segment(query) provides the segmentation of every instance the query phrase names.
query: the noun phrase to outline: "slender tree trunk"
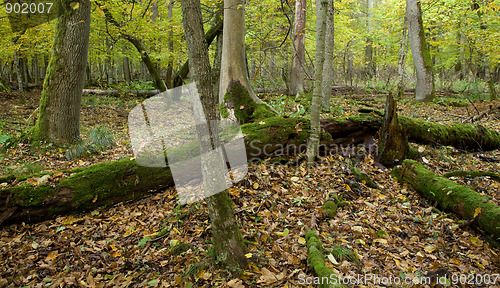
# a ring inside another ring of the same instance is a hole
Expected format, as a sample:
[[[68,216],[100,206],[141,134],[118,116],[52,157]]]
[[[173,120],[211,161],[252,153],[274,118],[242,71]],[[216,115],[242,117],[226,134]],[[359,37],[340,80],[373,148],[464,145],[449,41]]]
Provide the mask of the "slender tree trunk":
[[[25,91],[24,90],[24,84],[22,72],[20,63],[21,61],[19,57],[19,52],[16,50],[14,53],[14,65],[16,73],[18,85],[18,90],[21,92]]]
[[[322,77],[325,54],[326,10],[327,11],[328,0],[317,0],[316,3],[317,26],[316,31],[316,50],[315,61],[314,84],[311,111],[311,133],[307,148],[307,157],[309,162],[313,162],[317,155],[319,146],[320,128],[320,115],[321,107],[322,85]]]
[[[366,40],[365,55],[365,60],[366,68],[365,66],[366,76],[371,79],[374,76],[376,72],[375,70],[375,66],[373,58],[373,49],[374,51],[372,38],[370,34]],[[373,28],[373,18],[374,0],[368,0],[367,2],[368,10],[367,25],[367,29],[369,34],[372,32]]]
[[[168,42],[168,51],[170,54],[168,58],[167,70],[166,75],[166,84],[169,89],[173,88],[173,58],[172,54],[174,53],[173,30],[172,25],[169,30],[168,37],[169,37]],[[173,9],[175,1],[176,0],[170,0],[170,1],[168,5],[168,12],[167,16],[170,21],[174,20],[173,19]]]
[[[398,98],[402,98],[404,96],[405,82],[404,84],[405,67],[407,51],[408,47],[407,42],[407,20],[405,16],[403,22],[402,35],[402,39],[399,53],[398,70],[398,78],[399,76],[398,85]]]
[[[431,101],[435,96],[434,79],[432,63],[424,31],[421,8],[419,0],[406,0],[406,15],[408,23],[408,31],[413,60],[417,78],[415,99],[418,101]]]
[[[59,144],[73,143],[80,140],[80,113],[82,92],[85,84],[85,72],[87,61],[90,30],[90,20],[91,4],[89,0],[80,0],[78,8],[73,9],[70,0],[58,0],[56,3],[59,15],[57,22],[51,57],[40,102],[38,119],[33,132],[34,139],[44,140]]]
[[[212,71],[213,79],[214,94],[218,97],[219,93],[220,85],[220,75],[222,59],[223,37],[223,32],[221,29],[217,36],[215,53],[213,67]],[[217,25],[217,22],[223,21],[224,6],[224,2],[217,2],[217,11],[215,17],[215,21],[214,25]]]
[[[328,109],[330,105],[330,98],[332,93],[333,73],[334,44],[334,13],[333,0],[328,0],[328,5],[326,13],[326,20],[325,43],[325,56],[323,68],[322,78],[322,98],[324,107]]]
[[[245,87],[253,100],[258,103],[263,102],[257,97],[252,88],[248,77],[246,61],[244,12],[246,4],[244,0],[224,0],[223,43],[219,96],[220,103],[224,103],[224,96],[232,84],[238,82]]]
[[[131,76],[130,61],[129,57],[124,57],[123,60],[123,66],[124,78],[126,83],[130,83],[132,81]],[[124,54],[126,52],[126,48],[124,45],[123,50]]]
[[[306,0],[296,0],[295,12],[295,16],[294,43],[293,42],[294,49],[294,53],[289,80],[289,94],[292,96],[296,96],[300,93],[304,93],[304,80],[305,58],[305,40],[306,18],[306,7],[307,3]]]
[[[38,56],[38,54],[35,54],[32,61],[33,71],[34,84],[37,86],[39,85],[39,79],[40,81],[39,74]]]
[[[219,119],[217,96],[213,94],[212,78],[210,68],[208,52],[208,46],[204,36],[200,0],[182,0],[183,23],[188,50],[189,61],[193,75],[203,105],[203,109],[209,123],[213,120]],[[246,258],[245,256],[246,248],[234,214],[233,204],[227,189],[208,198],[207,203],[212,226],[213,241],[217,259],[226,265],[235,268],[235,267],[246,268]],[[199,138],[201,145],[202,153],[207,152],[218,146],[218,133],[211,133],[207,138],[199,134]],[[202,161],[202,170],[204,183],[211,183],[210,179],[214,177],[225,177],[220,171],[214,171],[217,169],[210,169],[211,166],[209,161]],[[215,127],[211,127],[212,132],[216,132]]]

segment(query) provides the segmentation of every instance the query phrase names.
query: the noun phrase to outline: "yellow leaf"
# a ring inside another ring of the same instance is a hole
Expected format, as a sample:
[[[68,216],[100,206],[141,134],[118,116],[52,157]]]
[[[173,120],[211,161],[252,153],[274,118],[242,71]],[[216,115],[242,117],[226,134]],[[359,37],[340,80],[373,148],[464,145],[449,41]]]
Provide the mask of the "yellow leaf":
[[[112,245],[111,244],[111,248],[113,251],[117,251],[118,249],[116,246]]]
[[[289,233],[289,231],[286,227],[283,232],[275,232],[276,235],[282,237],[284,237],[288,235]]]
[[[475,210],[474,214],[474,218],[476,218],[480,213],[481,215],[482,210],[481,207],[477,207]]]
[[[93,198],[92,202],[95,203],[97,201],[98,197],[98,195],[97,195]]]
[[[248,253],[246,254],[245,255],[246,258],[251,258],[253,254],[252,253]]]
[[[397,259],[393,258],[393,260],[397,266],[400,266],[400,261]]]
[[[255,189],[255,190],[259,188],[259,184],[256,182],[252,185],[253,189]]]
[[[70,5],[71,6],[73,10],[75,10],[79,8],[79,3],[77,2],[71,2]]]
[[[470,239],[468,239],[472,242],[470,243],[476,244],[481,240],[475,237],[470,237]]]
[[[121,256],[121,252],[120,251],[116,251],[112,253],[111,252],[111,256],[115,258],[120,257]]]
[[[301,245],[305,245],[306,243],[306,242],[305,238],[301,237],[298,238],[298,243]]]
[[[58,253],[57,249],[56,251],[53,251],[49,252],[45,260],[45,261],[49,262],[47,261],[51,261],[57,258],[58,254]]]
[[[124,237],[127,237],[131,235],[135,231],[135,227],[133,226],[131,227],[125,232]]]
[[[179,240],[175,239],[171,239],[173,240],[170,240],[170,246],[173,247],[177,246],[179,244]]]
[[[172,229],[177,233],[180,235],[181,235],[181,233],[177,228],[173,227]]]
[[[240,106],[240,110],[244,109],[245,107],[246,106],[242,105]]]
[[[433,253],[431,252],[435,251],[436,248],[435,247],[431,245],[428,245],[424,247],[424,251],[428,253]]]

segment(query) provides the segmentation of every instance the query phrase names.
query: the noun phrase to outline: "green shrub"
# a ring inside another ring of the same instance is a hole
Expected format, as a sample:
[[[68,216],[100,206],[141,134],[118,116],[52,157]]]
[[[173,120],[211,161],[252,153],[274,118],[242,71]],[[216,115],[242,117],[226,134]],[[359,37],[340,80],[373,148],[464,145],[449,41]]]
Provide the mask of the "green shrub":
[[[96,126],[89,132],[88,139],[83,143],[78,144],[74,147],[68,150],[65,155],[68,160],[72,160],[77,159],[82,157],[86,157],[94,154],[98,154],[111,148],[115,145],[113,137],[113,133],[104,126]]]

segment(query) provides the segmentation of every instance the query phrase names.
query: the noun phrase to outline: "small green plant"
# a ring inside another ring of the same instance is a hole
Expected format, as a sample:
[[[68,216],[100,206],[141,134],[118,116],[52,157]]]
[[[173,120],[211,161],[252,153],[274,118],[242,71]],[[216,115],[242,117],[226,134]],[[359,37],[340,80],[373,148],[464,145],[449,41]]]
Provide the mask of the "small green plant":
[[[138,80],[140,81],[136,81],[128,83],[120,87],[118,87],[119,89],[128,90],[151,90],[155,89],[155,88],[152,81],[148,81]]]
[[[65,155],[68,160],[72,160],[77,159],[82,157],[86,157],[93,154],[98,154],[111,148],[115,145],[113,138],[113,133],[103,126],[95,126],[89,133],[88,139],[83,143],[78,144],[74,147],[68,150]]]

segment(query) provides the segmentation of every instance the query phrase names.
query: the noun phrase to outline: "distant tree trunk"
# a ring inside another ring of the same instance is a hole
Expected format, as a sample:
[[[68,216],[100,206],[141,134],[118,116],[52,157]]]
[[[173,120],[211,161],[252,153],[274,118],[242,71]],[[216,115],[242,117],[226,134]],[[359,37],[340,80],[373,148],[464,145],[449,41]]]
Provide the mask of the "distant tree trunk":
[[[168,33],[168,51],[170,54],[168,58],[167,70],[166,75],[166,84],[169,89],[173,88],[173,58],[172,54],[174,53],[173,34],[173,30],[172,26],[171,26]],[[170,21],[174,20],[173,19],[173,9],[175,1],[176,0],[170,0],[170,1],[168,5],[168,12],[167,16]]]
[[[39,84],[39,73],[38,58],[38,54],[35,54],[32,61],[33,73],[33,77],[34,83],[37,87]]]
[[[52,53],[40,101],[39,114],[33,133],[34,139],[44,140],[59,144],[73,143],[80,140],[80,113],[82,92],[85,84],[85,72],[87,61],[89,41],[91,4],[89,0],[80,0],[78,8],[73,10],[70,0],[57,0],[56,5],[59,16],[57,21]]]
[[[307,157],[309,162],[313,162],[317,156],[319,147],[320,129],[320,115],[321,107],[322,85],[322,76],[325,57],[325,45],[326,15],[328,0],[316,0],[316,13],[317,17],[316,40],[316,49],[315,62],[314,81],[313,94],[311,108],[311,133],[307,148]]]
[[[244,12],[246,4],[244,0],[224,0],[223,42],[222,57],[219,93],[219,99],[220,103],[224,103],[224,96],[232,85],[234,83],[239,83],[248,90],[250,97],[259,104],[263,102],[257,97],[252,88],[249,81],[246,62]]]
[[[200,0],[182,0],[183,23],[188,50],[189,61],[195,82],[199,92],[207,121],[219,119],[217,95],[213,94],[212,78],[210,68],[208,50],[208,46],[204,36]],[[217,259],[223,263],[233,268],[246,268],[247,259],[245,258],[246,248],[234,214],[233,204],[227,189],[206,199],[212,226],[213,241]],[[202,153],[206,152],[218,146],[218,133],[211,126],[212,132],[207,139],[199,134],[199,138],[201,145]],[[202,172],[204,180],[216,177],[225,177],[219,171],[215,171],[209,167],[207,161],[202,161]],[[212,181],[204,181],[204,183],[209,183]]]
[[[413,60],[417,78],[415,99],[418,101],[431,101],[435,96],[434,80],[432,62],[426,40],[424,31],[421,8],[419,0],[406,0],[406,15],[408,23],[408,31]]]
[[[330,105],[330,98],[332,93],[333,73],[334,44],[334,13],[333,0],[328,0],[328,5],[326,13],[326,20],[325,43],[325,56],[322,75],[322,98],[324,107],[328,109]]]
[[[19,53],[16,49],[16,51],[14,51],[14,66],[16,73],[18,85],[18,90],[22,92],[24,91],[24,83],[22,74],[21,63],[20,63],[21,61],[19,57]]]
[[[375,70],[375,66],[373,58],[373,50],[374,50],[371,37],[371,35],[369,35],[366,41],[365,54],[365,62],[366,66],[365,68],[366,74],[370,79],[374,76],[376,72]],[[368,0],[367,3],[368,8],[367,27],[368,33],[371,33],[373,29],[373,18],[374,0]]]
[[[407,21],[406,17],[404,17],[403,24],[401,45],[399,53],[398,70],[398,78],[399,76],[398,85],[398,98],[402,98],[404,95],[405,84],[404,81],[405,67],[407,51]]]
[[[295,13],[295,18],[294,41],[293,45],[294,47],[294,57],[293,55],[291,70],[289,78],[289,94],[292,96],[296,96],[300,93],[304,93],[304,79],[305,57],[305,40],[306,18],[306,7],[307,3],[306,0],[296,0]]]
[[[123,59],[123,66],[124,78],[126,83],[130,83],[131,81],[131,75],[130,64],[130,60],[129,58],[125,56]],[[123,51],[124,53],[126,50],[124,46]]]
[[[106,78],[108,83],[106,83],[110,86],[114,83],[113,79],[112,62],[111,55],[108,54],[106,57],[106,63],[105,61],[106,69]],[[110,37],[106,37],[105,43],[106,41],[106,48],[107,46],[109,50],[108,53],[112,53],[111,51],[111,44],[109,38]]]

